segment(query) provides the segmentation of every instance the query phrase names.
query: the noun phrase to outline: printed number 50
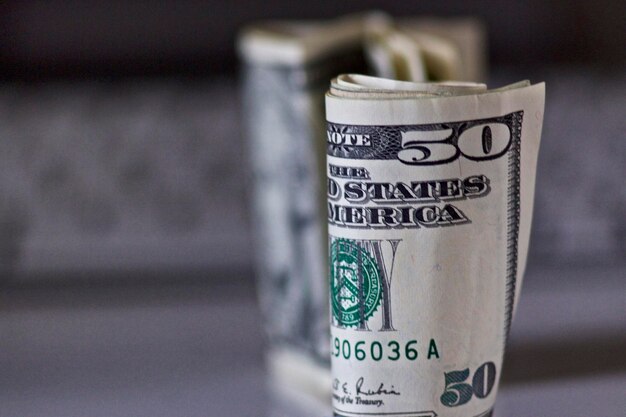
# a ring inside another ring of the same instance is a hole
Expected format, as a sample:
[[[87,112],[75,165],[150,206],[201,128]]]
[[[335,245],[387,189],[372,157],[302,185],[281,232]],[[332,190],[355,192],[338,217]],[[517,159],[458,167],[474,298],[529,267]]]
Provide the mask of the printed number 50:
[[[443,405],[449,407],[455,407],[465,404],[470,401],[473,395],[481,399],[486,398],[490,393],[494,387],[496,375],[496,365],[492,362],[486,362],[477,369],[472,379],[472,385],[465,383],[470,374],[469,368],[459,371],[453,371],[444,373],[445,379],[445,387],[444,392],[439,399]]]
[[[400,161],[409,165],[433,165],[451,163],[461,155],[468,159],[475,161],[492,160],[500,157],[508,150],[512,139],[511,131],[507,125],[503,123],[492,122],[471,127],[461,132],[456,141],[452,129],[448,129],[428,131],[412,131],[402,132],[402,149],[398,152],[397,156]]]

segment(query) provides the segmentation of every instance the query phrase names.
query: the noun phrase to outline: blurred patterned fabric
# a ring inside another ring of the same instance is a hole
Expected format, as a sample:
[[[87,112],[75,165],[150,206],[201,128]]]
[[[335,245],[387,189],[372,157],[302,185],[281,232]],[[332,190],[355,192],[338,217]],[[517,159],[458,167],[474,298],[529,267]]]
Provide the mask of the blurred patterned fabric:
[[[183,81],[165,80],[0,85],[0,275],[24,280],[34,275],[87,271],[153,271],[185,269],[248,267],[251,260],[247,201],[248,173],[240,122],[237,83],[231,78]],[[547,82],[546,114],[538,174],[530,263],[623,263],[626,255],[626,201],[623,109],[626,103],[626,79],[616,73],[552,68],[537,74]],[[517,79],[515,71],[494,71],[492,85],[499,85]]]
[[[102,83],[55,84],[23,86],[7,85],[0,87],[0,233],[0,260],[4,273],[19,273],[85,270],[158,270],[164,268],[190,269],[234,264],[246,261],[248,242],[244,203],[245,185],[234,82],[218,80],[210,83],[163,81],[114,84]]]

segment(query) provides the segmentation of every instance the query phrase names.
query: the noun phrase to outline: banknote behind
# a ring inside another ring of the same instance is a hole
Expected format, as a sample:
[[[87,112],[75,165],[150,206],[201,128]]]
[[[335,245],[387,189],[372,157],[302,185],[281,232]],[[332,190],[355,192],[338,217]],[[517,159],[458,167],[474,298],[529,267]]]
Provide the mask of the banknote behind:
[[[496,397],[506,339],[520,290],[528,249],[535,182],[535,173],[544,109],[544,84],[531,85],[525,81],[497,90],[488,90],[484,84],[455,82],[437,83],[413,83],[356,75],[342,75],[333,80],[327,99],[327,176],[332,351],[333,405],[335,416],[490,416]]]
[[[244,112],[250,163],[253,168],[252,182],[253,222],[256,239],[256,259],[260,304],[264,315],[262,323],[270,339],[268,359],[270,372],[279,379],[297,384],[327,399],[330,383],[330,345],[328,319],[327,239],[325,183],[325,149],[322,139],[325,135],[324,95],[332,78],[343,72],[367,72],[416,81],[458,75],[465,69],[473,76],[480,76],[482,70],[461,59],[463,45],[453,38],[432,34],[430,20],[395,24],[388,16],[378,13],[367,13],[325,22],[310,23],[277,21],[254,24],[243,31],[239,40],[239,49],[244,61]],[[446,24],[460,32],[480,32],[480,25],[454,20]],[[482,37],[467,35],[476,42],[475,50],[482,50]],[[419,32],[421,25],[428,30]]]
[[[279,22],[253,26],[242,34],[239,46],[246,62],[244,69],[244,99],[249,158],[252,168],[252,195],[258,290],[265,328],[270,340],[268,359],[270,371],[278,378],[309,387],[313,391],[328,384],[329,348],[328,310],[326,272],[326,221],[322,214],[324,209],[323,187],[324,147],[320,140],[324,135],[324,96],[329,80],[339,72],[366,68],[361,42],[364,28],[361,16],[332,22],[306,25]]]

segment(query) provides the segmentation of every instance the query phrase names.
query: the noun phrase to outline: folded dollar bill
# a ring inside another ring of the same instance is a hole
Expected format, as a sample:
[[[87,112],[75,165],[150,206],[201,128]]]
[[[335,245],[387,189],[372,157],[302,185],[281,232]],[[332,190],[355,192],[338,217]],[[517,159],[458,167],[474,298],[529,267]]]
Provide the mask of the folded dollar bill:
[[[335,416],[490,416],[496,397],[506,339],[519,295],[528,250],[537,161],[544,109],[544,84],[519,83],[489,91],[484,84],[463,82],[415,83],[357,75],[341,75],[334,79],[326,99],[327,179],[332,349],[333,405]]]
[[[376,76],[408,81],[445,80],[484,81],[486,77],[486,36],[484,28],[480,21],[470,18],[441,19],[433,18],[408,18],[385,24],[370,25],[370,29],[365,34],[366,39],[365,51]]]
[[[263,323],[270,340],[268,359],[270,372],[280,380],[299,385],[327,399],[330,385],[330,345],[328,319],[327,240],[325,182],[325,132],[324,95],[332,78],[343,72],[363,72],[412,81],[456,79],[481,80],[484,75],[484,36],[482,26],[472,19],[394,21],[382,13],[365,13],[329,21],[308,23],[285,21],[260,22],[245,28],[239,37],[238,48],[245,64],[243,70],[244,115],[252,175],[253,222],[256,242],[256,261],[260,302],[264,316]]]

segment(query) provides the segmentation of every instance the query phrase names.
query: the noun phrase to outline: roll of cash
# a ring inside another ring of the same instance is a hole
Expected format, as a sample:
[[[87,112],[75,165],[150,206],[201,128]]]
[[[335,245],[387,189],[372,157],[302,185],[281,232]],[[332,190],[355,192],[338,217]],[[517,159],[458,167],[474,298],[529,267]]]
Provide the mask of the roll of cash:
[[[262,324],[269,337],[268,363],[270,372],[279,380],[327,399],[330,395],[330,368],[327,262],[327,240],[325,182],[325,132],[324,95],[332,78],[343,72],[364,72],[415,81],[458,75],[468,68],[467,75],[480,76],[480,72],[462,59],[465,45],[453,36],[433,33],[431,20],[395,23],[386,15],[374,12],[321,22],[270,21],[253,24],[240,33],[238,48],[245,64],[243,70],[244,115],[249,158],[252,169],[252,194],[256,265],[260,302],[263,313]],[[484,49],[483,38],[472,34],[481,30],[479,26],[455,19],[445,24],[450,33],[462,32],[476,51]]]
[[[326,99],[327,188],[328,204],[333,405],[335,416],[431,416],[470,417],[491,415],[502,370],[504,348],[519,294],[528,250],[536,170],[544,107],[544,84],[519,83],[493,91],[478,83],[413,83],[356,75],[343,75],[334,79]]]

